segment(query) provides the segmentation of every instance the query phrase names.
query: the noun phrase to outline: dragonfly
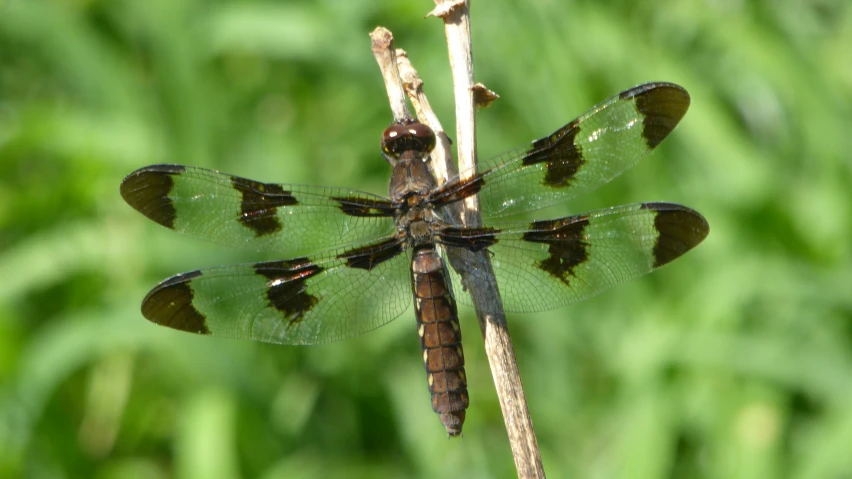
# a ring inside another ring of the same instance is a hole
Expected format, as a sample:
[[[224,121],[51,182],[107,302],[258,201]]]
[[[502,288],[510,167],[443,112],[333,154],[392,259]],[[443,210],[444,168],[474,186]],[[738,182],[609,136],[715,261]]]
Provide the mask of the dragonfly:
[[[447,250],[455,249],[489,255],[505,311],[528,312],[554,309],[584,299],[663,266],[698,245],[709,233],[709,224],[698,212],[679,204],[656,202],[625,205],[559,218],[534,221],[511,219],[524,213],[559,204],[602,186],[650,154],[673,130],[688,110],[690,98],[686,90],[672,83],[646,83],[614,95],[551,134],[514,151],[482,163],[474,175],[458,175],[440,185],[427,162],[437,137],[429,127],[414,120],[395,122],[382,133],[381,152],[392,168],[387,197],[351,189],[261,182],[198,167],[164,164],[143,167],[126,176],[120,187],[121,196],[132,207],[155,222],[183,234],[227,246],[274,252],[317,252],[286,259],[197,270],[172,276],[155,286],[142,301],[141,315],[157,324],[192,333],[289,345],[314,345],[349,338],[377,328],[400,316],[413,303],[432,406],[450,436],[460,436],[469,403],[457,303],[472,303],[457,274],[448,267]],[[454,220],[452,209],[474,194],[478,197],[483,224],[468,227]]]

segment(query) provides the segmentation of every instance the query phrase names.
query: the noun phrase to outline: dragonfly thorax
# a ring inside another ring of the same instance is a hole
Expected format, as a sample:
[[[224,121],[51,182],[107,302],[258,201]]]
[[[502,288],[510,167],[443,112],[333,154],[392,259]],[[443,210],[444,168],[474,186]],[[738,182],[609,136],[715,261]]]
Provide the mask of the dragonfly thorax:
[[[428,195],[436,186],[436,181],[433,174],[424,160],[428,154],[414,150],[408,150],[400,155],[395,163],[389,185],[389,195],[393,203],[404,204],[410,208],[425,202]]]

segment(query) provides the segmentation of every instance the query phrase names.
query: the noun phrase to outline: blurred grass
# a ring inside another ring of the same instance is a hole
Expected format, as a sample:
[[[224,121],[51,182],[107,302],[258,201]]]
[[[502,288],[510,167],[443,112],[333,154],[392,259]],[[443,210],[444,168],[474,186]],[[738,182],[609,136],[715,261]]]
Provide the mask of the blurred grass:
[[[383,194],[389,172],[378,151],[378,135],[391,120],[380,78],[369,50],[368,32],[379,24],[389,27],[420,70],[433,103],[447,126],[454,121],[442,27],[436,19],[421,20],[432,2],[256,1],[0,0],[0,477],[164,478],[513,477],[514,469],[477,328],[469,310],[463,310],[471,404],[463,440],[449,441],[430,407],[411,314],[362,338],[325,346],[292,348],[191,336],[155,327],[140,317],[139,300],[158,281],[177,272],[258,258],[176,236],[136,214],[117,196],[120,179],[137,167],[161,161],[200,165],[266,181],[350,186]],[[677,82],[692,92],[693,106],[684,121],[656,155],[600,191],[572,203],[570,212],[637,201],[668,200],[694,207],[708,217],[712,232],[704,245],[664,270],[581,304],[544,314],[510,317],[528,397],[549,477],[838,478],[852,472],[852,247],[852,141],[847,131],[852,123],[852,8],[842,0],[763,2],[473,2],[474,50],[478,78],[503,98],[480,115],[480,155],[495,155],[552,131],[607,96],[639,83],[656,80]]]

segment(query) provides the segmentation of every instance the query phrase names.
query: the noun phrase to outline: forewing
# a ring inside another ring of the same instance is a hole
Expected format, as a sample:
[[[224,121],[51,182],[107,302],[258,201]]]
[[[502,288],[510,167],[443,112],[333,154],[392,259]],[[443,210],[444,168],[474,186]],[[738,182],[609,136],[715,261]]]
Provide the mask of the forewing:
[[[324,343],[351,337],[374,329],[398,317],[411,303],[409,260],[400,239],[389,238],[382,241],[309,259],[305,258],[221,267],[185,273],[163,281],[148,294],[142,305],[142,314],[152,322],[180,330],[222,337],[248,339],[278,344],[305,345]]]
[[[610,98],[550,135],[534,142],[530,146],[481,163],[478,169],[481,173],[467,180],[453,179],[430,196],[435,204],[448,204],[478,192],[483,218],[487,219],[512,215],[551,206],[598,188],[633,166],[652,151],[676,126],[687,110],[690,102],[689,94],[682,87],[669,83],[650,83],[635,87]]]
[[[177,165],[154,165],[137,170],[126,177],[121,186],[121,195],[129,205],[156,222],[183,234],[228,246],[259,250],[290,251],[317,251],[375,239],[391,234],[394,228],[393,215],[395,210],[387,199],[366,193],[347,189],[263,183],[202,168]]]
[[[650,272],[682,255],[700,243],[709,234],[709,225],[700,214],[684,206],[667,203],[646,203],[621,206],[553,220],[499,223],[486,228],[449,228],[441,232],[441,242],[447,246],[478,250],[488,247],[505,311],[528,312],[548,310],[588,298],[616,285]],[[458,274],[452,271],[454,289],[457,293],[463,289]],[[470,304],[470,298],[465,295],[457,295],[461,303]],[[485,273],[475,269],[473,275]]]

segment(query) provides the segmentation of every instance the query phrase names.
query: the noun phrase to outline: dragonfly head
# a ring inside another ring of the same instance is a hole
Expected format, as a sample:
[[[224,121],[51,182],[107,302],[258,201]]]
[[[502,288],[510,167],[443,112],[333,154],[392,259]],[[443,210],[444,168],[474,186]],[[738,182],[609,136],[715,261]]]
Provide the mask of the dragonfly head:
[[[393,166],[403,153],[407,151],[411,151],[416,153],[424,159],[436,145],[436,138],[435,134],[429,127],[424,124],[415,121],[408,123],[395,123],[390,126],[383,132],[381,144],[383,154],[390,164]]]

